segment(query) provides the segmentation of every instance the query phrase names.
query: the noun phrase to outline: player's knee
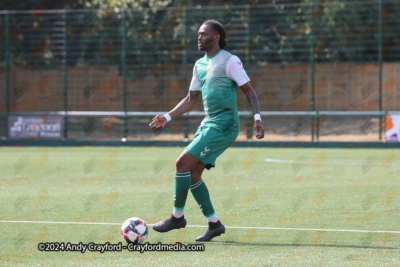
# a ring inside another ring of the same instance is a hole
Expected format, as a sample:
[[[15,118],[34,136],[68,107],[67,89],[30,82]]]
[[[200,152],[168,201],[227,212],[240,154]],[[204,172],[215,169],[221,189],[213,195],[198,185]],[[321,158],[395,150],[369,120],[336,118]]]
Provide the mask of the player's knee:
[[[176,169],[179,173],[180,172],[188,171],[186,162],[185,162],[184,158],[180,157],[176,160]]]
[[[192,185],[195,184],[201,180],[201,174],[196,173],[192,173],[191,179],[191,183]]]

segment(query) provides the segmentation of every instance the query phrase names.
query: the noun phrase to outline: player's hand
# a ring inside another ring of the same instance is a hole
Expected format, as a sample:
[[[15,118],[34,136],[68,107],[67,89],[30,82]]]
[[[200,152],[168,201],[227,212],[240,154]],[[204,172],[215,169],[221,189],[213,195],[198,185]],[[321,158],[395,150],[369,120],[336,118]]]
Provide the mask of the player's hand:
[[[261,139],[264,138],[264,127],[262,125],[261,121],[257,120],[258,121],[255,121],[254,125],[254,129],[255,129],[257,133],[256,136],[257,139]]]
[[[167,121],[164,116],[157,115],[157,116],[153,118],[151,123],[148,125],[154,130],[160,130],[165,127],[165,126],[167,123]]]

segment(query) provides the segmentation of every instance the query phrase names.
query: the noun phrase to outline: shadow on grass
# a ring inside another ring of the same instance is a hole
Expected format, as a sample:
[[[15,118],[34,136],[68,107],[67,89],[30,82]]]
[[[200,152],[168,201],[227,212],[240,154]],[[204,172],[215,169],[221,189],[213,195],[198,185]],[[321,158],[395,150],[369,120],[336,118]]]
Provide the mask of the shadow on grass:
[[[245,246],[266,247],[280,247],[278,246],[285,247],[321,247],[342,248],[350,248],[371,249],[388,249],[399,250],[400,248],[391,247],[375,246],[369,246],[347,245],[339,245],[317,244],[278,244],[270,243],[272,244],[266,243],[247,243],[235,241],[211,241],[210,244],[229,246]]]

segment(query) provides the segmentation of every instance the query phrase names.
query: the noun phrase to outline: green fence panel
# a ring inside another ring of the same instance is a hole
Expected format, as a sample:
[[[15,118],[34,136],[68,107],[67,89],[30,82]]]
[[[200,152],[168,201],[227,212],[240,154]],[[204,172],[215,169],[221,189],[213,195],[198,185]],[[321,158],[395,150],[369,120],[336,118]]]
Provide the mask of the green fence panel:
[[[206,19],[216,19],[224,25],[227,31],[228,51],[240,57],[258,95],[268,141],[316,142],[320,141],[367,142],[380,142],[384,140],[385,115],[400,112],[400,89],[397,82],[399,76],[400,42],[397,1],[327,1],[300,3],[259,4],[214,6],[187,6],[183,4],[175,7],[108,10],[96,10],[0,11],[0,29],[4,38],[0,45],[0,83],[4,85],[0,91],[1,106],[0,127],[5,130],[0,133],[0,139],[7,140],[7,119],[9,115],[64,116],[64,137],[68,140],[132,141],[151,140],[187,141],[192,138],[202,118],[203,107],[200,100],[191,113],[174,120],[161,132],[154,133],[148,126],[153,116],[169,111],[188,93],[194,62],[205,54],[197,49],[197,30]],[[238,88],[238,107],[241,112],[241,131],[238,141],[254,140],[251,110],[244,96]]]

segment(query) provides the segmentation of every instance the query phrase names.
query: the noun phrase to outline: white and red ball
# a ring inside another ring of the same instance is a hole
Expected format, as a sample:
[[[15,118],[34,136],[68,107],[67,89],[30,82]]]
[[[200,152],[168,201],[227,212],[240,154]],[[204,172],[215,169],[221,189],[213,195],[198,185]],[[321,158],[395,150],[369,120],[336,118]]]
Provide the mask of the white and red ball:
[[[147,238],[148,234],[148,227],[145,221],[141,219],[136,217],[133,217],[128,219],[122,224],[121,231],[121,235],[126,241],[128,243],[140,244]]]

